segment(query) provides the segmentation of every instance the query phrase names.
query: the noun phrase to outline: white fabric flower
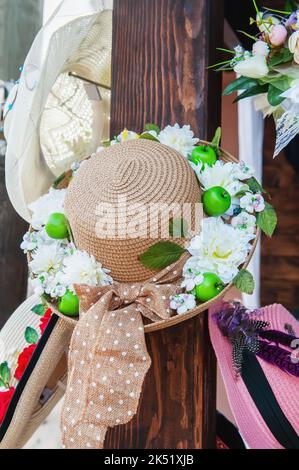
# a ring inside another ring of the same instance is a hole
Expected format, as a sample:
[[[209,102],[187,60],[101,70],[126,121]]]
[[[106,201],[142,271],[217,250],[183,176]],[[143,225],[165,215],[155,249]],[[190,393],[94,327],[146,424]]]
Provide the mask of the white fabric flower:
[[[138,139],[140,136],[136,132],[127,130],[128,129],[124,129],[117,137],[117,141],[120,142],[124,142]]]
[[[49,245],[53,244],[57,245],[60,244],[63,248],[67,246],[68,242],[67,239],[57,241],[49,237],[44,228],[40,230],[36,231],[29,231],[24,234],[23,240],[20,246],[24,253],[32,252],[42,245]]]
[[[236,166],[236,177],[241,180],[248,179],[254,176],[255,174],[255,170],[251,165],[247,164],[243,161],[239,161],[241,162]]]
[[[170,308],[177,311],[178,314],[185,314],[187,311],[192,309],[196,307],[196,305],[195,296],[191,294],[179,294],[171,297]]]
[[[270,50],[270,49],[267,43],[263,41],[259,40],[260,41],[256,41],[253,45],[252,51],[253,55],[258,55],[266,57],[268,57]]]
[[[288,45],[290,52],[294,54],[294,60],[298,65],[299,63],[299,31],[295,31],[290,37],[289,40]]]
[[[265,208],[265,202],[263,196],[260,194],[255,194],[248,192],[240,199],[240,207],[250,213],[257,212],[262,212]]]
[[[41,197],[36,201],[27,206],[32,213],[32,217],[31,224],[33,228],[37,230],[41,228],[48,222],[49,216],[53,213],[64,213],[64,203],[66,191],[65,189],[58,190],[51,188],[49,192]]]
[[[64,258],[61,278],[61,282],[68,285],[79,284],[86,284],[92,286],[111,284],[112,280],[110,276],[107,274],[107,270],[103,269],[101,264],[91,255],[84,251],[77,250],[71,255]]]
[[[240,181],[239,182],[238,176],[240,173],[239,165],[231,162],[225,163],[221,160],[217,160],[215,164],[211,167],[207,165],[205,167],[201,172],[200,169],[195,169],[198,178],[204,190],[207,190],[215,186],[220,186],[227,190],[229,194],[233,197],[239,192],[248,190],[248,185],[246,185]]]
[[[236,197],[232,197],[231,202],[231,204],[229,208],[221,217],[225,219],[226,220],[230,219],[236,212],[237,210],[239,213],[240,207],[240,199]]]
[[[241,212],[241,213],[236,216],[232,218],[231,223],[232,226],[237,229],[244,231],[248,233],[255,233],[256,225],[256,218],[255,216],[244,211]]]
[[[183,280],[181,284],[181,287],[186,289],[186,291],[192,291],[196,286],[201,284],[204,280],[204,278],[203,273],[198,272],[193,270],[194,269],[188,268],[190,269],[184,269],[183,272]]]
[[[261,55],[255,55],[243,60],[239,61],[234,68],[235,73],[239,74],[242,76],[252,78],[261,78],[267,75],[269,71],[266,59],[266,57]]]
[[[33,288],[36,295],[41,295],[45,293],[49,295],[53,298],[61,297],[65,294],[67,289],[73,290],[73,286],[62,283],[61,278],[61,272],[59,271],[56,273],[44,273],[36,278],[32,279],[31,282]]]
[[[192,256],[186,262],[184,268],[185,273],[189,268],[195,272],[211,272],[219,276],[222,281],[226,284],[232,281],[238,272],[238,267],[245,262],[251,247],[250,241],[255,238],[255,235],[237,230],[230,225],[223,222],[221,218],[213,218],[205,218],[202,223],[202,230],[201,234],[193,238],[190,243],[188,250]]]
[[[59,243],[54,243],[47,245],[42,245],[38,247],[36,251],[32,253],[32,259],[29,264],[30,268],[34,274],[38,274],[47,273],[52,270],[56,272],[61,268],[62,261],[64,256],[64,251]]]
[[[194,134],[189,125],[185,125],[181,128],[177,123],[173,126],[168,125],[162,130],[158,136],[159,141],[163,144],[170,147],[175,149],[185,157],[191,154],[194,147],[198,142],[199,140],[198,138],[194,138]]]

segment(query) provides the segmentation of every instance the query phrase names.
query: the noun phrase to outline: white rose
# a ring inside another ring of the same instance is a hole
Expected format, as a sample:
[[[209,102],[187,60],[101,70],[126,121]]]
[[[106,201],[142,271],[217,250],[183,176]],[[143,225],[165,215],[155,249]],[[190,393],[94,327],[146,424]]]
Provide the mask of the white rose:
[[[246,77],[253,78],[261,78],[267,75],[269,70],[266,61],[266,57],[261,55],[255,55],[247,59],[239,62],[238,62],[234,68],[234,70],[236,73]]]
[[[296,31],[290,36],[288,45],[289,47],[290,52],[294,54],[294,60],[298,65],[299,63],[299,31]]]
[[[253,44],[252,52],[254,56],[257,55],[263,56],[266,57],[269,55],[269,51],[270,51],[268,44],[266,42],[259,40]]]

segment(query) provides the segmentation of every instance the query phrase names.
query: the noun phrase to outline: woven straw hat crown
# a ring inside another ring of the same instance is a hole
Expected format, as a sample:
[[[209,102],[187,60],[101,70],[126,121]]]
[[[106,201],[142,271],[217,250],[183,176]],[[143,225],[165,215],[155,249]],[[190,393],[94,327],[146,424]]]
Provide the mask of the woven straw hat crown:
[[[162,227],[164,223],[181,216],[182,204],[189,203],[193,210],[194,204],[200,202],[200,189],[195,176],[186,159],[176,151],[157,142],[140,139],[112,146],[93,156],[82,165],[66,192],[65,211],[71,226],[77,248],[89,252],[109,270],[115,281],[130,282],[143,281],[153,275],[154,271],[144,267],[138,258],[150,247],[162,239],[170,239],[181,245],[187,243],[185,238],[171,238],[168,229],[166,237]],[[170,206],[174,209],[169,212]]]

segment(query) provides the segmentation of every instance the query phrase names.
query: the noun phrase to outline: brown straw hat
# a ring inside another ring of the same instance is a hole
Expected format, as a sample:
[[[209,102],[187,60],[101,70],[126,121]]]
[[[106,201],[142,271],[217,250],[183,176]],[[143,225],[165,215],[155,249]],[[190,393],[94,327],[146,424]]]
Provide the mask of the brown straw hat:
[[[91,158],[84,164],[67,190],[65,205],[65,212],[70,224],[76,245],[80,250],[84,250],[93,255],[110,271],[114,280],[120,282],[142,282],[155,274],[155,272],[143,266],[138,257],[160,240],[172,239],[184,247],[187,240],[183,238],[173,238],[167,233],[166,238],[161,235],[163,221],[169,229],[170,218],[180,218],[180,211],[184,203],[196,204],[200,203],[201,193],[196,177],[187,160],[175,150],[159,143],[143,139],[138,139],[107,148]],[[108,233],[107,238],[97,235],[97,225],[101,219],[103,211]],[[129,224],[133,225],[132,237],[127,235]],[[152,230],[158,230],[154,239],[151,235]],[[172,204],[175,210],[169,214],[169,208]],[[156,227],[150,227],[150,221],[157,223]]]

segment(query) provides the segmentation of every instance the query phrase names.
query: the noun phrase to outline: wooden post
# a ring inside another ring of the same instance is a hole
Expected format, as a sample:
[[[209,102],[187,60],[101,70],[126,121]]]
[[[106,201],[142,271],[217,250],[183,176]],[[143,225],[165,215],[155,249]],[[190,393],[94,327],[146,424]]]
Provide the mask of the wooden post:
[[[223,9],[222,0],[114,0],[113,25],[112,90],[111,136],[118,134],[124,127],[140,131],[147,122],[156,123],[162,127],[168,124],[190,124],[196,135],[209,140],[220,122],[221,78],[214,72],[208,72],[207,67],[216,61],[216,47],[222,45],[223,33]],[[207,313],[170,328],[147,335],[147,344],[153,363],[145,381],[137,415],[130,423],[109,430],[105,444],[105,448],[213,448],[215,444],[216,388],[216,362],[209,338],[207,323]]]

